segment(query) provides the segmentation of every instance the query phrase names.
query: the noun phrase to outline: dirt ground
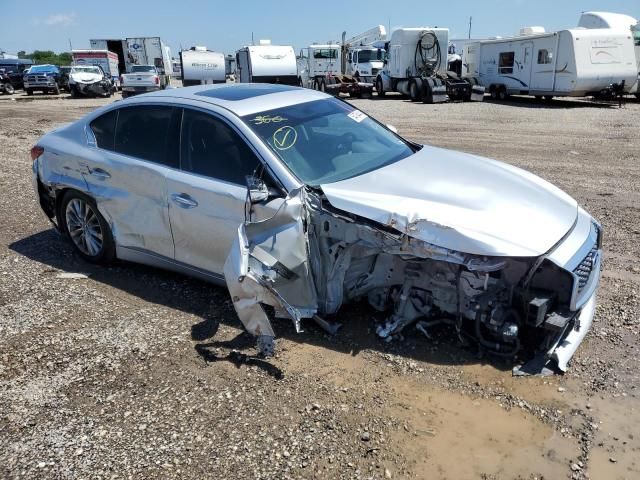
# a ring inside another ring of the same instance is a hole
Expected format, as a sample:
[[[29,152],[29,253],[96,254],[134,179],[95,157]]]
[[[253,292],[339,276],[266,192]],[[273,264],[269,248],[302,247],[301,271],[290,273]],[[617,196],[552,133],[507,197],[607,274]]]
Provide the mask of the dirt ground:
[[[0,98],[0,341],[0,478],[323,478],[633,479],[640,478],[640,353],[640,103],[630,102],[624,108],[578,101],[554,101],[550,106],[522,98],[504,103],[422,105],[396,98],[353,100],[359,108],[394,126],[409,139],[489,156],[527,169],[562,187],[602,222],[605,230],[605,262],[594,326],[565,376],[513,378],[510,365],[476,357],[474,350],[461,348],[445,326],[433,341],[408,328],[404,340],[386,344],[376,339],[368,308],[353,304],[340,313],[344,330],[336,337],[327,336],[310,323],[300,335],[287,320],[276,324],[278,355],[265,361],[256,357],[253,341],[244,333],[224,289],[175,274],[126,263],[97,268],[81,260],[41,213],[32,190],[29,151],[40,135],[111,100],[27,99],[19,96]],[[87,278],[67,278],[69,273],[84,273]]]

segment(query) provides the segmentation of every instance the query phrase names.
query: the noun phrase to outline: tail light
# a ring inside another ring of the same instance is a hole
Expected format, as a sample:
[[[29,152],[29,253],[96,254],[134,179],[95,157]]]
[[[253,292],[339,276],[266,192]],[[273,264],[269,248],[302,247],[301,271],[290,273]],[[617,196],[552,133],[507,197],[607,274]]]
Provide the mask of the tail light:
[[[36,145],[32,147],[30,152],[32,161],[35,161],[38,157],[44,153],[44,148],[37,145]]]
[[[158,76],[157,76],[155,76],[155,82],[158,86],[160,82],[160,80]]]

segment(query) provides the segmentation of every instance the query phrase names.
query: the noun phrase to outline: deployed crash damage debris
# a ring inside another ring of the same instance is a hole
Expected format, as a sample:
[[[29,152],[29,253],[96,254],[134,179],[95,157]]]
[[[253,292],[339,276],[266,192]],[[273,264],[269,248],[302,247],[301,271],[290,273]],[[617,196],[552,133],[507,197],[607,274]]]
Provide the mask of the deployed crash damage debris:
[[[421,230],[435,237],[448,227],[423,220],[390,215],[386,226],[333,207],[320,188],[303,187],[291,192],[273,218],[257,222],[249,221],[239,227],[238,237],[225,264],[225,277],[236,310],[247,331],[256,336],[261,354],[270,355],[274,349],[274,331],[261,303],[273,306],[277,317],[291,317],[298,332],[301,328],[301,320],[335,314],[344,303],[364,297],[374,309],[387,314],[387,320],[375,328],[379,337],[390,339],[412,324],[429,338],[429,329],[438,324],[452,324],[461,339],[470,340],[484,353],[511,358],[517,354],[531,360],[515,372],[519,374],[540,373],[551,367],[565,372],[568,362],[590,327],[600,266],[600,229],[582,209],[572,230],[590,230],[587,243],[564,267],[558,265],[563,253],[559,246],[555,255],[512,257],[473,255],[441,247],[416,238]]]

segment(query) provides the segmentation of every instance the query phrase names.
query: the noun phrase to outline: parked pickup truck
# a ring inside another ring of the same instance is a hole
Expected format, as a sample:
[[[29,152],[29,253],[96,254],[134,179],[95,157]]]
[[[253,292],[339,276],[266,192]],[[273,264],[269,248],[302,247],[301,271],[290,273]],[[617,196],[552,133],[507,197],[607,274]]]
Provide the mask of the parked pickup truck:
[[[121,75],[120,80],[122,88],[122,97],[126,98],[133,95],[155,91],[159,90],[164,87],[161,82],[160,75],[156,67],[149,65],[133,65],[129,73]]]
[[[28,71],[25,71],[24,77],[24,89],[27,95],[32,95],[34,91],[41,91],[44,93],[49,93],[60,94],[60,89],[61,75],[58,67],[54,65],[47,65],[35,65],[30,67]]]

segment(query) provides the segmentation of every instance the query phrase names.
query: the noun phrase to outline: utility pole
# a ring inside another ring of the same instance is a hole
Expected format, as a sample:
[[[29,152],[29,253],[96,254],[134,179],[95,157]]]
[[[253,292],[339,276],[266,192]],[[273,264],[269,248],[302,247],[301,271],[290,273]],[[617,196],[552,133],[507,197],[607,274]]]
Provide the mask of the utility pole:
[[[254,45],[254,34],[252,31],[251,36],[251,45]]]
[[[472,20],[472,16],[470,16],[469,19],[469,26],[468,35],[468,39],[471,39],[471,34]]]
[[[70,38],[68,38],[69,45],[70,51],[74,50],[72,48],[72,44]]]

